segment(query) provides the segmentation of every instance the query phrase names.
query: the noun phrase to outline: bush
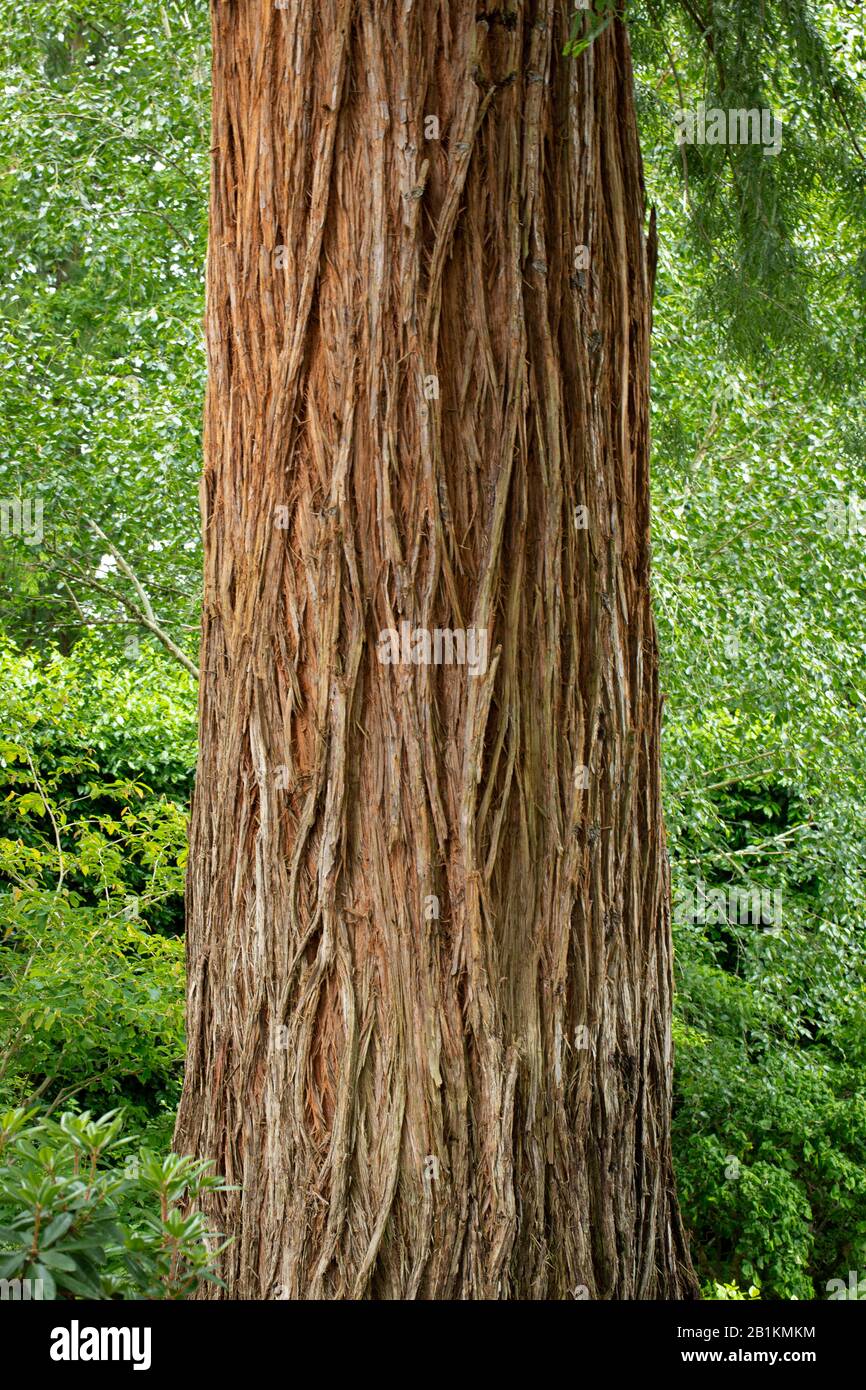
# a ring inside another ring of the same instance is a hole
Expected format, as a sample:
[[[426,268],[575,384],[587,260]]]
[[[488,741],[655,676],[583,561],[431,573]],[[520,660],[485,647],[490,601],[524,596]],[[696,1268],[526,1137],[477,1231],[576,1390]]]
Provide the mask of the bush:
[[[743,936],[739,943],[737,974],[714,963],[720,950],[691,929],[678,931],[679,1020],[673,1137],[679,1192],[699,1274],[709,1285],[758,1284],[765,1298],[825,1298],[828,1281],[866,1265],[866,1092],[864,990],[857,977],[863,966],[854,928],[845,961],[832,959],[835,990],[824,990],[828,956],[834,956],[833,923],[810,932],[792,927],[780,937]]]
[[[40,1099],[54,1109],[75,1098],[93,1111],[124,1103],[129,1121],[158,1149],[168,1144],[183,1062],[183,946],[181,941],[187,814],[175,791],[188,785],[194,754],[194,709],[187,676],[150,657],[130,666],[113,667],[86,641],[70,657],[22,655],[9,648],[0,648],[0,799],[0,1106],[19,1106]]]
[[[151,1126],[154,1142],[165,1144],[177,1098],[183,1063],[183,944],[180,940],[155,935],[107,906],[93,908],[81,904],[76,895],[13,890],[0,897],[0,1100],[5,1105],[25,1104],[37,1097],[60,1106],[73,1095],[91,1107],[124,1103],[140,1128]]]
[[[187,806],[195,760],[195,701],[190,679],[152,656],[127,665],[110,666],[89,642],[83,642],[71,657],[23,655],[8,647],[0,648],[0,865],[0,878],[29,891],[66,886],[92,905],[111,901],[117,911],[134,903],[136,915],[157,931],[179,933],[183,924],[183,878],[186,855]]]
[[[29,1281],[29,1293],[49,1299],[184,1299],[202,1279],[217,1282],[213,1261],[224,1247],[199,1212],[187,1211],[204,1192],[226,1190],[221,1180],[209,1174],[209,1165],[173,1153],[161,1158],[144,1149],[128,1157],[121,1113],[114,1111],[93,1120],[88,1112],[62,1114],[56,1121],[19,1107],[0,1116],[0,1279]]]

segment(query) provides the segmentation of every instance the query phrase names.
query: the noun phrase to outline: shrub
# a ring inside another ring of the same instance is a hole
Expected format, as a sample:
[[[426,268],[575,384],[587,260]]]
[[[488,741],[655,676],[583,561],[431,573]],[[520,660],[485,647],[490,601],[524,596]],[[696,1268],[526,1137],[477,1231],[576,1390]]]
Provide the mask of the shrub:
[[[55,1120],[19,1107],[0,1116],[0,1279],[29,1281],[31,1295],[54,1298],[184,1299],[201,1280],[215,1281],[214,1260],[224,1247],[200,1213],[189,1209],[203,1193],[225,1190],[223,1182],[209,1173],[209,1165],[171,1153],[162,1158],[144,1149],[129,1157],[120,1113],[113,1110],[94,1120],[88,1112],[62,1114]]]

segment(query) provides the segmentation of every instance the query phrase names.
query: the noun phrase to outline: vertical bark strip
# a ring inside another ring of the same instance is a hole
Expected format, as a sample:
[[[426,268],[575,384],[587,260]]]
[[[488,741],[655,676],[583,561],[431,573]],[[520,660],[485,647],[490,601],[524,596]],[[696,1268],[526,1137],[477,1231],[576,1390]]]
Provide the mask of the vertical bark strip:
[[[659,773],[660,692],[649,593],[648,393],[651,281],[627,32],[616,22],[577,60],[563,58],[570,12],[563,0],[511,0],[501,9],[454,0],[212,0],[214,81],[211,219],[206,322],[209,368],[202,506],[205,547],[200,753],[188,881],[189,1055],[176,1144],[212,1159],[238,1190],[213,1205],[222,1230],[235,1238],[222,1269],[228,1296],[246,1298],[678,1298],[696,1289],[674,1195],[670,1150],[671,944]],[[488,664],[384,664],[381,632],[483,630]]]

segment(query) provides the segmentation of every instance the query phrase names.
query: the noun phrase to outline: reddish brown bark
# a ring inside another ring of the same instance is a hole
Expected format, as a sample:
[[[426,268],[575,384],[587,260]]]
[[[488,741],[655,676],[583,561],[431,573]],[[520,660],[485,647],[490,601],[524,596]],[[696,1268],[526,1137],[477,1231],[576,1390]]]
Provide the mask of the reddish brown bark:
[[[209,376],[202,499],[205,549],[200,751],[188,884],[189,1058],[176,1144],[211,1158],[239,1189],[215,1206],[222,1229],[235,1238],[222,1270],[230,1297],[685,1298],[695,1286],[674,1196],[670,1154],[671,950],[659,773],[660,696],[649,592],[648,390],[651,283],[627,33],[616,23],[577,60],[563,58],[570,14],[562,0],[490,8],[457,0],[292,0],[214,0],[213,166],[207,321]],[[380,633],[403,625],[487,634],[487,665],[383,664]]]

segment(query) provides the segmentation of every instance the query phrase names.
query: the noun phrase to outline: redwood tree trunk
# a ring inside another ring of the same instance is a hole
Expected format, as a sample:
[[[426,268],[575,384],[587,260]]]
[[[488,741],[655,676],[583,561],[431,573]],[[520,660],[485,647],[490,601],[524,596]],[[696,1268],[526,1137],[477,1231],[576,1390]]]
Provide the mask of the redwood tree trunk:
[[[213,164],[207,319],[209,378],[202,500],[205,552],[200,751],[188,880],[189,1056],[176,1145],[214,1160],[238,1190],[213,1205],[221,1229],[235,1238],[222,1266],[228,1296],[244,1298],[682,1298],[696,1290],[674,1194],[671,1161],[671,943],[659,772],[660,695],[649,591],[648,373],[652,286],[627,34],[616,22],[577,59],[563,58],[571,7],[562,0],[519,0],[482,18],[471,0],[213,0]]]

